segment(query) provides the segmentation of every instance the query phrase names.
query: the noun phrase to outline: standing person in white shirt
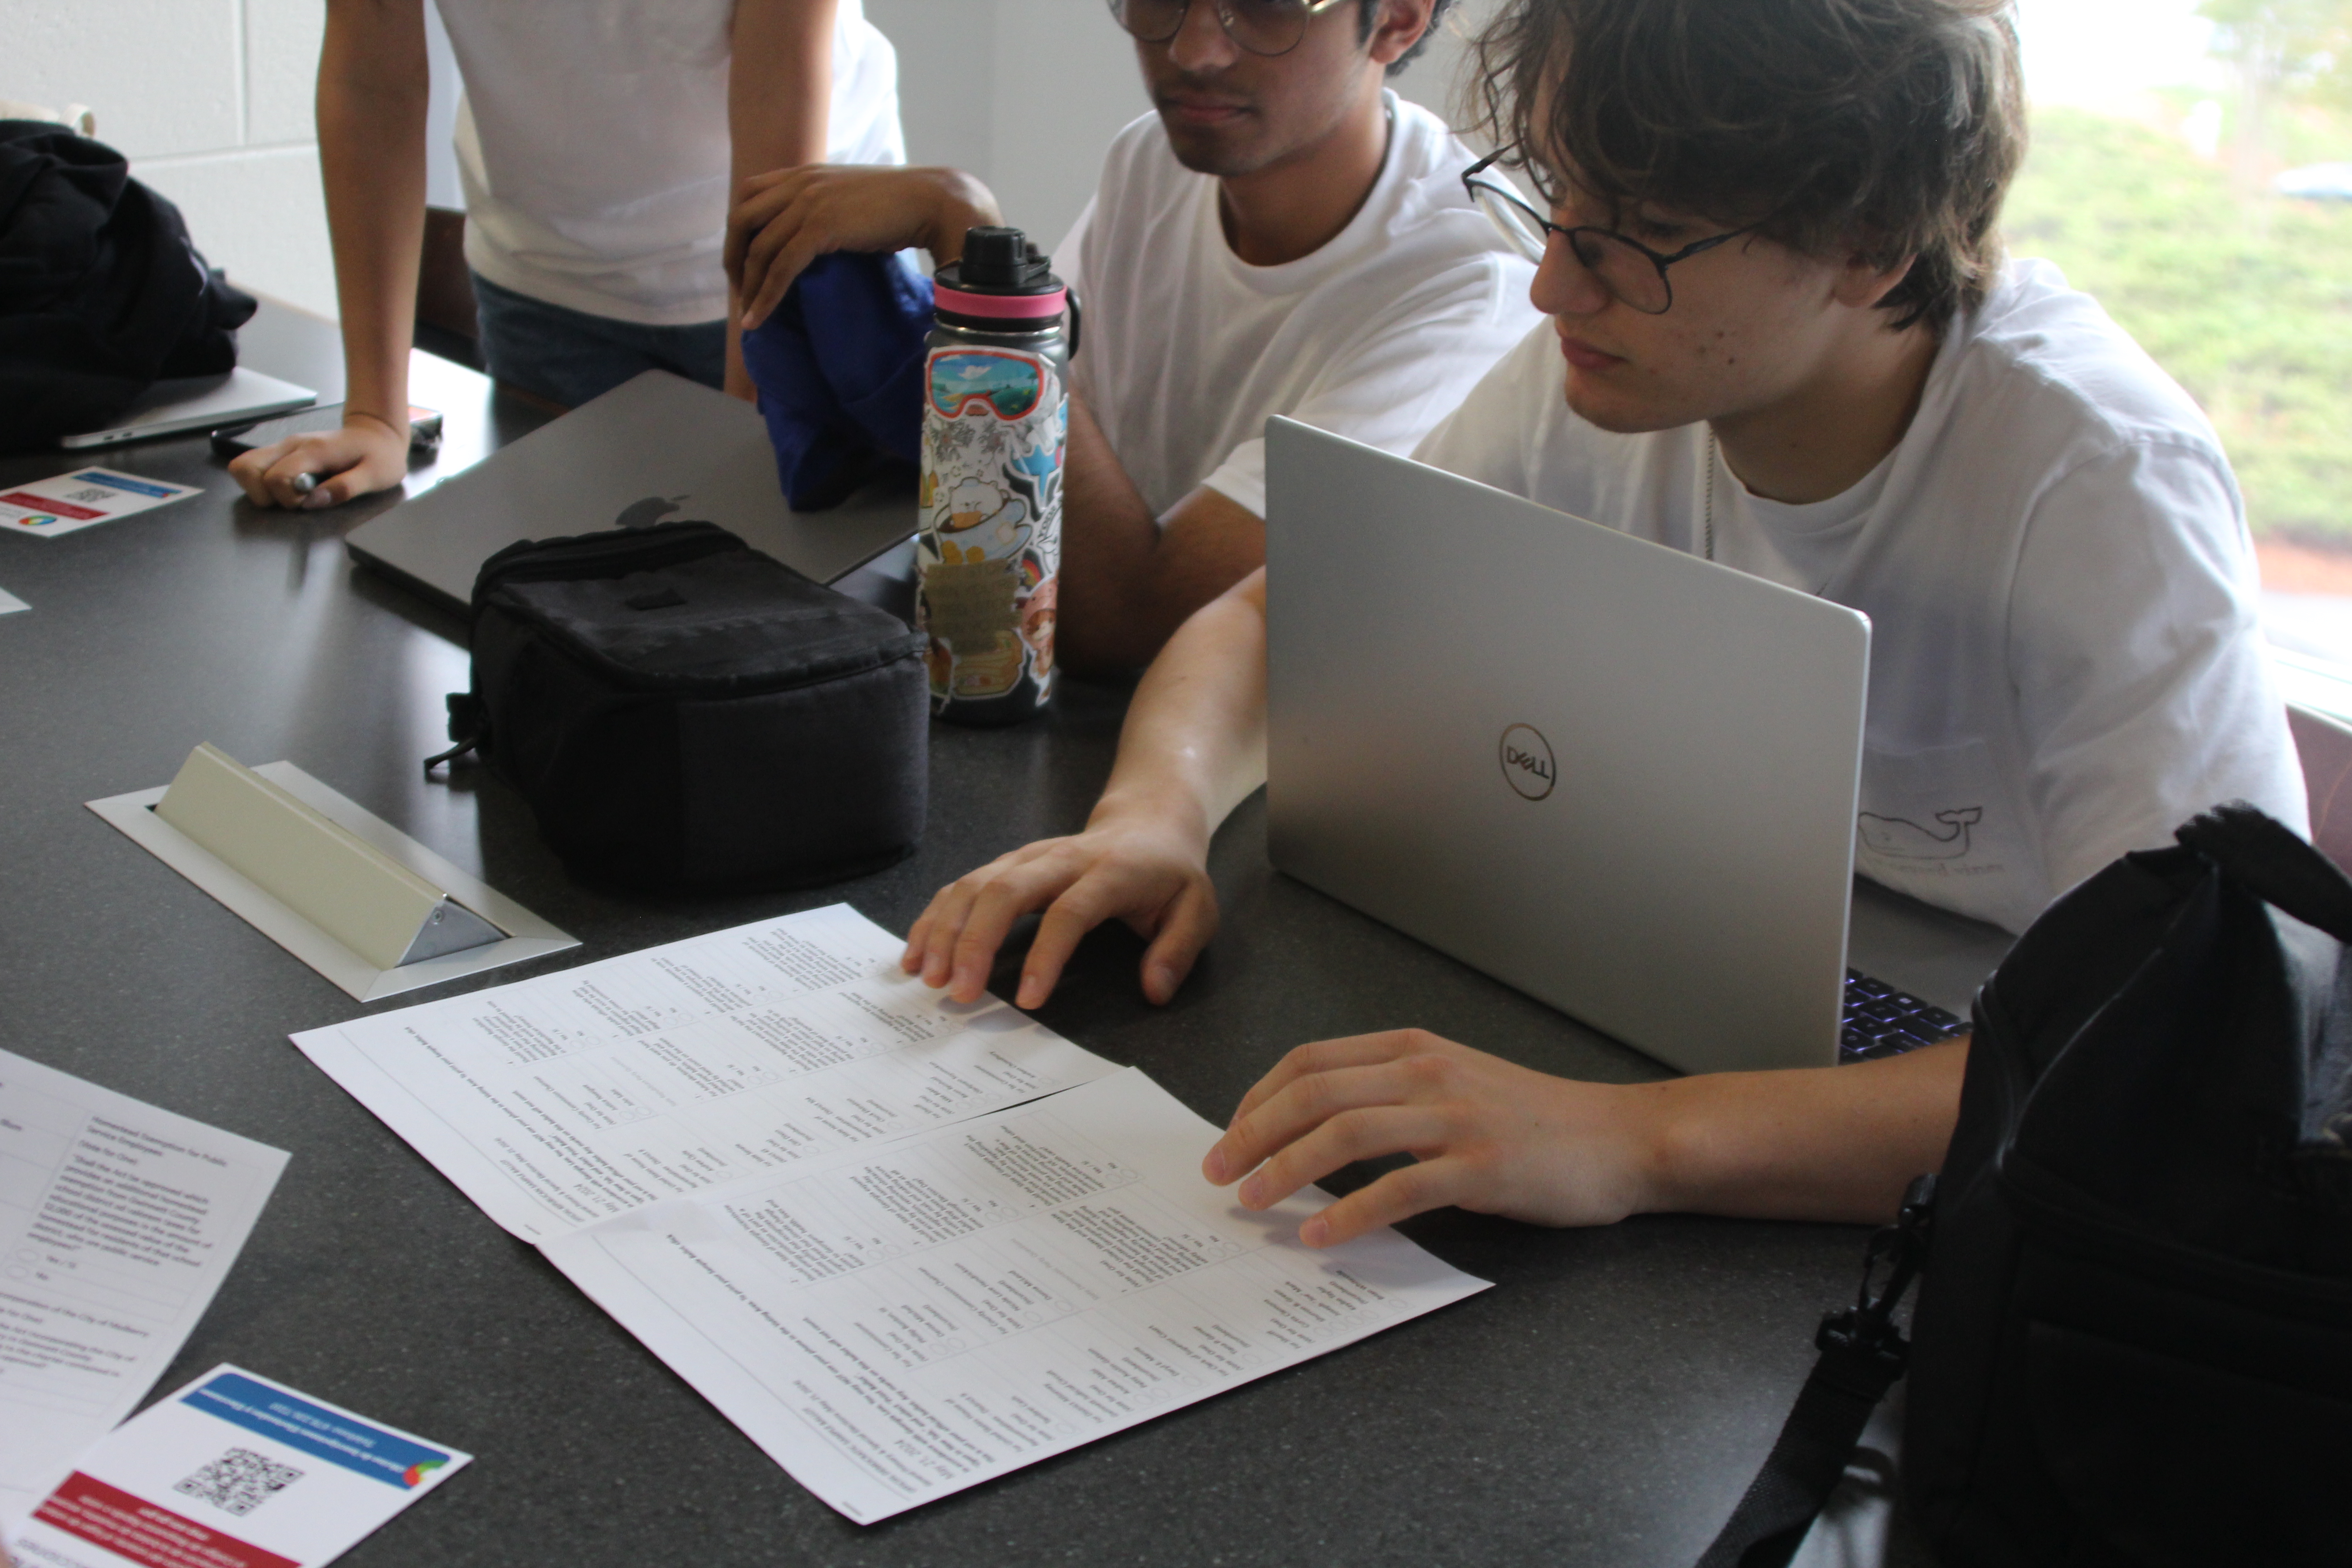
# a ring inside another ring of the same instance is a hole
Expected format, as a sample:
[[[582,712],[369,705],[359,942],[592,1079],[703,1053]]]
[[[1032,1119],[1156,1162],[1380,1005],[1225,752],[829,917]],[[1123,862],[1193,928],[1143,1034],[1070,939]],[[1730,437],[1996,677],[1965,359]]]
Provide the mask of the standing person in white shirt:
[[[466,87],[456,135],[482,350],[499,381],[570,407],[653,367],[751,396],[721,255],[730,192],[748,174],[823,161],[902,163],[893,48],[849,0],[437,0]],[[322,508],[397,484],[407,469],[407,372],[425,206],[425,122],[429,84],[424,0],[329,0],[317,110],[348,374],[343,427],[254,450],[230,470],[256,504]]]
[[[2045,903],[2124,850],[2163,845],[2189,816],[2234,796],[2304,829],[2302,779],[2257,624],[2251,542],[2229,468],[2204,416],[2104,313],[2044,264],[2001,264],[1995,221],[2024,141],[2015,37],[2004,0],[1509,0],[1480,41],[1487,126],[1546,191],[1549,216],[1493,188],[1481,198],[1542,255],[1533,299],[1551,320],[1496,366],[1418,454],[1436,466],[1868,611],[1874,626],[1858,850],[1865,872],[1923,898],[2021,930]],[[1939,1166],[1957,1113],[1966,1040],[1852,1066],[1604,1086],[1555,1079],[1414,1029],[1301,1046],[1248,1094],[1203,1171],[1260,1209],[1350,1162],[1408,1151],[1417,1157],[1308,1219],[1301,1237],[1321,1247],[1444,1204],[1549,1224],[1595,1224],[1650,1209],[1855,1221],[1890,1217],[1910,1176]],[[961,998],[977,996],[1013,920],[1044,908],[1015,1001],[1040,1005],[1083,931],[1116,917],[1145,934],[1144,992],[1166,1001],[1216,926],[1205,851],[1217,823],[1265,778],[1265,600],[1262,571],[1199,613],[1138,688],[1111,779],[1083,833],[1017,849],[940,892],[912,930],[904,964]]]
[[[1155,111],[1127,127],[1108,149],[1096,196],[1052,257],[1081,302],[1084,328],[1074,361],[1057,654],[1077,666],[1140,666],[1188,615],[1263,562],[1264,420],[1278,413],[1395,451],[1407,452],[1536,319],[1524,296],[1529,265],[1508,249],[1469,202],[1459,177],[1474,156],[1436,118],[1382,86],[1419,50],[1452,0],[1112,0],[1111,13],[1130,33]],[[730,241],[749,325],[757,325],[814,256],[921,246],[941,265],[959,257],[967,227],[1009,221],[980,182],[954,169],[800,169],[772,177],[736,211]]]

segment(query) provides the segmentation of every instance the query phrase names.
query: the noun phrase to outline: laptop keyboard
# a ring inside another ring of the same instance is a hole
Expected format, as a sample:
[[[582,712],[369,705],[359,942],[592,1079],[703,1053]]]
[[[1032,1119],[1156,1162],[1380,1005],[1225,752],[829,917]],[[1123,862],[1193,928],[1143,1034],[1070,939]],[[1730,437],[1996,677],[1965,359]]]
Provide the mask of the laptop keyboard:
[[[1949,1012],[1849,968],[1846,973],[1839,1058],[1841,1063],[1876,1059],[1948,1038],[1967,1030],[1969,1023]]]

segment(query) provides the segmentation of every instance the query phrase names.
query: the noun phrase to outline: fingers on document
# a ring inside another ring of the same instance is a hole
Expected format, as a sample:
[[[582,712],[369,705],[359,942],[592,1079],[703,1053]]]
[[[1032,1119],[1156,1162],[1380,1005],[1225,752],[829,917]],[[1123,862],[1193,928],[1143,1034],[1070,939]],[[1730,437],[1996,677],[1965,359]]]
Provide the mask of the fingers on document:
[[[1158,1005],[1169,1002],[1215,931],[1218,916],[1213,891],[1203,880],[1180,879],[1171,889],[1151,868],[1135,868],[1099,860],[1051,900],[1024,963],[1017,1004],[1024,1008],[1041,1005],[1053,991],[1076,946],[1091,930],[1117,917],[1150,940],[1139,966],[1139,983],[1147,1000]]]
[[[1303,1244],[1314,1247],[1334,1247],[1367,1233],[1461,1201],[1458,1179],[1462,1163],[1449,1155],[1397,1169],[1330,1205],[1302,1224],[1299,1234]]]
[[[1418,1030],[1397,1030],[1312,1042],[1294,1048],[1246,1093],[1229,1124],[1229,1135],[1257,1110],[1297,1080],[1327,1072],[1392,1060],[1425,1049],[1436,1037]],[[1234,1169],[1237,1177],[1246,1166]]]
[[[997,951],[1016,919],[1056,896],[1073,875],[1047,854],[1056,840],[1014,851],[941,889],[912,929],[901,966],[935,988],[948,987],[956,1001],[975,1001],[984,986]]]
[[[1213,889],[1204,882],[1189,882],[1167,908],[1160,928],[1144,955],[1141,966],[1141,984],[1146,998],[1157,1005],[1169,1003],[1218,929],[1218,906]]]
[[[1227,1181],[1251,1172],[1239,1194],[1245,1205],[1262,1209],[1338,1166],[1424,1143],[1376,1146],[1381,1139],[1401,1133],[1404,1125],[1373,1113],[1411,1104],[1414,1098],[1412,1076],[1396,1062],[1380,1061],[1300,1076],[1237,1118],[1202,1164],[1212,1180]],[[1331,1162],[1307,1173],[1307,1167],[1326,1157]]]
[[[1228,1131],[1202,1160],[1203,1176],[1221,1185],[1243,1179],[1236,1197],[1252,1210],[1270,1207],[1347,1164],[1404,1152],[1423,1156],[1422,1163],[1388,1174],[1322,1211],[1301,1226],[1300,1237],[1308,1246],[1328,1247],[1452,1201],[1461,1162],[1444,1152],[1456,1137],[1456,1120],[1444,1108],[1444,1091],[1456,1064],[1448,1056],[1429,1048],[1437,1039],[1420,1031],[1399,1031],[1318,1042],[1296,1049],[1248,1094]]]
[[[1040,1006],[1051,996],[1080,940],[1108,919],[1121,918],[1150,940],[1139,970],[1146,999],[1162,1005],[1173,995],[1218,928],[1214,891],[1204,877],[1186,878],[1087,854],[1074,840],[1060,839],[1025,847],[941,889],[911,929],[901,966],[961,1002],[979,997],[1015,921],[1041,909],[1045,912],[1026,955],[1014,1003],[1026,1010]]]

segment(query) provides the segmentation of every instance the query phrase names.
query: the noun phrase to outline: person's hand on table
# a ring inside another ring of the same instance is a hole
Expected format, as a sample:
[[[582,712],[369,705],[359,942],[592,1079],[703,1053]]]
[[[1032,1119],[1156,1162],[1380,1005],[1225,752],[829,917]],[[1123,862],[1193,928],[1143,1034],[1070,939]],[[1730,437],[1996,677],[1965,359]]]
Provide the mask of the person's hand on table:
[[[340,429],[301,435],[239,455],[229,466],[229,471],[254,505],[307,510],[327,508],[399,484],[407,473],[409,436],[371,415],[352,412]],[[300,488],[302,475],[316,479],[315,488]]]
[[[1085,831],[1072,837],[1043,840],[1014,850],[940,889],[911,929],[901,965],[962,1002],[981,995],[998,951],[1017,919],[1041,909],[1045,912],[1025,959],[1014,1002],[1024,1009],[1044,1005],[1082,936],[1107,919],[1118,918],[1150,942],[1141,961],[1141,984],[1148,1000],[1162,1005],[1171,997],[1216,930],[1219,912],[1206,867],[1207,833],[1177,826],[1164,812],[1097,812]]]
[[[1002,222],[994,199],[980,182],[958,170],[930,167],[870,167],[814,164],[755,175],[742,182],[729,223],[724,258],[727,273],[742,302],[741,330],[753,331],[774,310],[793,280],[818,256],[834,252],[890,252],[914,246],[926,249],[942,264],[960,256],[965,229]]]
[[[1245,1096],[1226,1132],[1203,1159],[1202,1173],[1215,1185],[1242,1182],[1237,1196],[1245,1208],[1265,1210],[1348,1163],[1405,1152],[1418,1163],[1387,1173],[1307,1219],[1298,1234],[1308,1247],[1331,1246],[1443,1205],[1551,1226],[1606,1225],[1654,1205],[1647,1114],[1660,1086],[1596,1084],[1549,1076],[1420,1030],[1409,1029],[1316,1042],[1292,1051]]]

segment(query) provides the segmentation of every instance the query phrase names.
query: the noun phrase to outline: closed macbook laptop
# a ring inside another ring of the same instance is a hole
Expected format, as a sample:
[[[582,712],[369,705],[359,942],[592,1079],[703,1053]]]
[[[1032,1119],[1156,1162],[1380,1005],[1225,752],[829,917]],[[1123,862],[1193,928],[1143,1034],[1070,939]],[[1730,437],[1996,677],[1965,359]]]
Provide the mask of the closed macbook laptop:
[[[245,423],[314,404],[317,396],[313,390],[240,367],[222,375],[189,378],[168,378],[156,383],[108,428],[64,436],[58,444],[67,449],[81,449]]]
[[[831,584],[912,535],[917,523],[912,484],[877,483],[833,510],[793,512],[782,499],[774,452],[761,416],[751,404],[665,372],[647,371],[354,529],[345,540],[352,557],[450,606],[465,609],[481,563],[517,541],[581,534],[620,525],[688,519],[715,522],[816,582]]]

